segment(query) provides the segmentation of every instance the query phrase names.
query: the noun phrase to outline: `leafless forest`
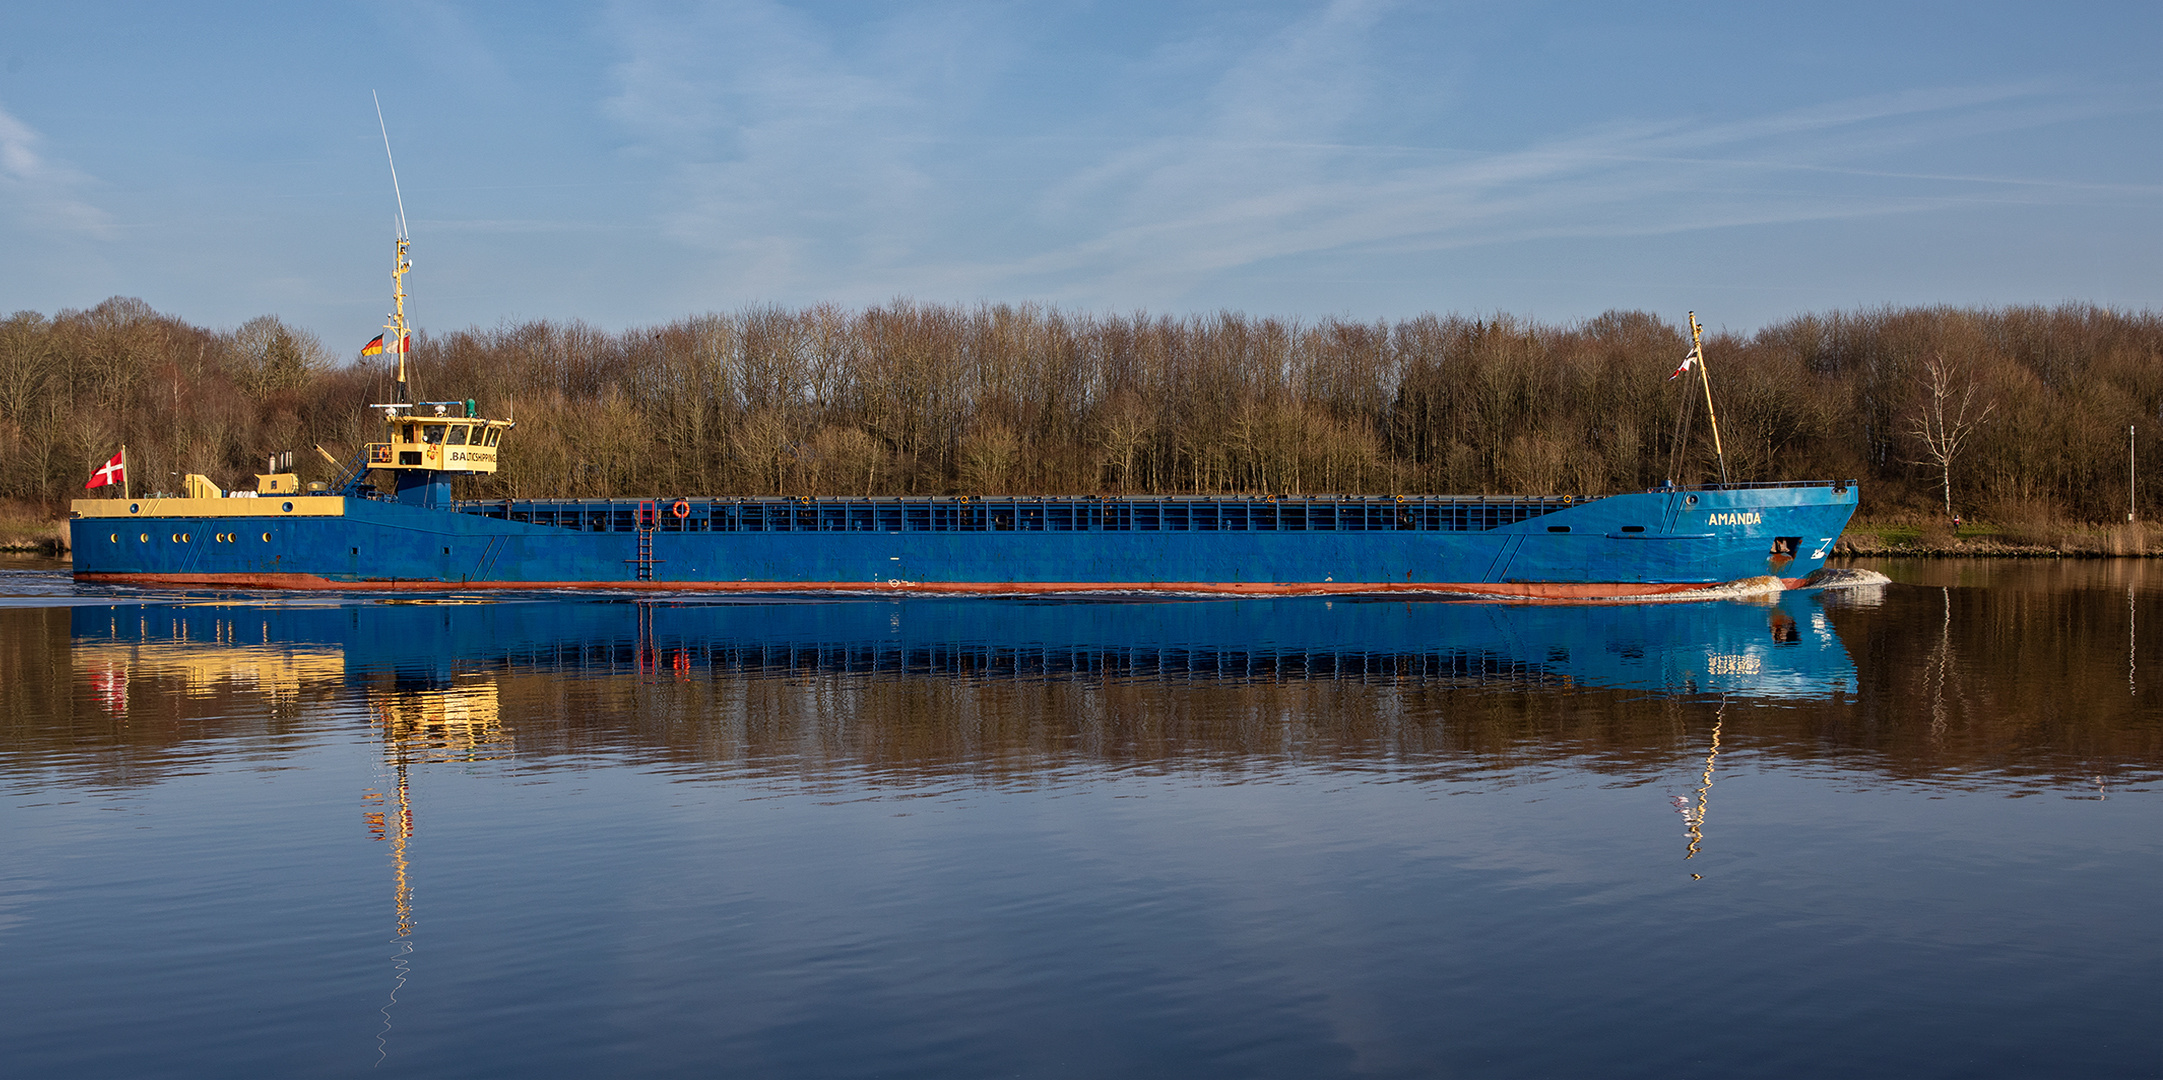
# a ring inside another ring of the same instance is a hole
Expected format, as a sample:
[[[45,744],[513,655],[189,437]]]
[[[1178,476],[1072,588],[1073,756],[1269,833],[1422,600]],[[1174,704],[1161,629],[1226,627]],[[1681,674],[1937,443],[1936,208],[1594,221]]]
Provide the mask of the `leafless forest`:
[[[499,476],[465,483],[465,496],[747,494],[1133,493],[1604,493],[1711,478],[1714,465],[1697,379],[1668,379],[1689,348],[1683,330],[1648,313],[1615,311],[1573,326],[1431,314],[1399,322],[1290,322],[1238,314],[1186,317],[1096,315],[1029,306],[894,305],[863,310],[762,308],[610,334],[573,321],[415,335],[411,364],[417,397],[478,400],[489,416],[516,415]],[[2128,427],[2139,425],[2139,473],[2163,464],[2163,316],[2074,305],[2050,309],[1886,309],[1800,316],[1748,336],[1708,337],[1706,350],[1732,479],[1862,479],[1867,515],[1960,513],[2015,520],[2122,521],[2127,510]],[[119,297],[86,311],[18,312],[0,323],[0,496],[61,511],[96,464],[127,443],[138,491],[179,489],[183,471],[241,486],[269,452],[293,449],[306,480],[333,477],[312,444],[346,459],[381,430],[367,403],[388,400],[387,358],[339,359],[312,334],[267,316],[227,331],[204,329]],[[2156,486],[2142,483],[2140,516],[2154,515]]]

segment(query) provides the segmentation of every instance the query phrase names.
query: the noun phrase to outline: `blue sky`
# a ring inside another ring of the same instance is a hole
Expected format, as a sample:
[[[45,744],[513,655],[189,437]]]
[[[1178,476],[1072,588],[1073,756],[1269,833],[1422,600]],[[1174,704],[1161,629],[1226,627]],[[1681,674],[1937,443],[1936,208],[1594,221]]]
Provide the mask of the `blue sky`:
[[[211,327],[276,313],[342,348],[372,336],[385,311],[394,207],[370,90],[382,95],[414,240],[413,314],[425,330],[551,317],[617,329],[761,303],[1042,302],[1080,310],[1396,318],[1424,311],[1513,314],[1560,323],[1628,307],[1745,331],[1805,311],[1893,304],[2093,303],[2148,309],[2163,282],[2163,4],[1013,3],[32,4],[15,0],[0,13],[0,310],[57,311],[124,294]]]

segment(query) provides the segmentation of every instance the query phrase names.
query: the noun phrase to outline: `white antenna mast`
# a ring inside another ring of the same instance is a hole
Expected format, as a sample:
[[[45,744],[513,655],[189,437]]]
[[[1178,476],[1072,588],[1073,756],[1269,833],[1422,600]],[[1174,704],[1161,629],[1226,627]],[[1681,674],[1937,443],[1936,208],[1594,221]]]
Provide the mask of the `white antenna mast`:
[[[381,130],[386,151],[386,155],[394,185],[394,195],[397,200],[399,216],[399,234],[402,239],[409,236],[402,204],[402,192],[400,191],[386,126],[381,112],[379,96],[372,89],[371,93],[379,119],[379,130]]]
[[[398,232],[393,272],[394,286],[394,309],[385,325],[385,349],[397,355],[395,403],[404,403],[409,400],[406,361],[410,334],[405,313],[405,299],[402,278],[412,268],[408,256],[409,236],[390,146],[380,107],[380,98],[371,90],[377,111],[398,205]]]

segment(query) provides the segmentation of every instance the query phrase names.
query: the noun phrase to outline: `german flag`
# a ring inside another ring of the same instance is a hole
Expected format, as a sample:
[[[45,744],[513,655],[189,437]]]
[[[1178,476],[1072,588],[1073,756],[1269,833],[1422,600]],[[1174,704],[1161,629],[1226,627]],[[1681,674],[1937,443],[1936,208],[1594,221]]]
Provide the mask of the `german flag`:
[[[384,336],[379,334],[364,346],[361,352],[362,357],[378,355],[384,353]]]

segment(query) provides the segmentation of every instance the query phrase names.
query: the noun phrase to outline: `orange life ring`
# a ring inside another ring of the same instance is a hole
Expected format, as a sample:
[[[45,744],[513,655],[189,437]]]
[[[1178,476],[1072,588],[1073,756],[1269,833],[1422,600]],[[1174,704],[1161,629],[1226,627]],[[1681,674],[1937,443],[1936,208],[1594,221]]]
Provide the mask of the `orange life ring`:
[[[682,520],[690,515],[691,508],[687,500],[679,499],[673,504],[672,509],[673,515]]]

